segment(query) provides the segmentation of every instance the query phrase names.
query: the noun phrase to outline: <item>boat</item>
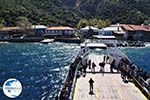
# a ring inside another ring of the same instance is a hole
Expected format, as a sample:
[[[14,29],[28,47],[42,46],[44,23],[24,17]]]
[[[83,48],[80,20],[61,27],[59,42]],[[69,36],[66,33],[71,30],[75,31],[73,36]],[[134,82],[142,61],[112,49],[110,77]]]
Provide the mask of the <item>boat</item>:
[[[97,48],[101,48],[106,49],[108,47],[103,43],[83,43],[79,46],[81,46],[81,48],[87,47],[91,49]]]
[[[45,39],[39,42],[45,44],[46,44],[50,43],[54,41],[54,39]]]
[[[0,44],[6,44],[10,43],[6,41],[4,42],[0,42]]]

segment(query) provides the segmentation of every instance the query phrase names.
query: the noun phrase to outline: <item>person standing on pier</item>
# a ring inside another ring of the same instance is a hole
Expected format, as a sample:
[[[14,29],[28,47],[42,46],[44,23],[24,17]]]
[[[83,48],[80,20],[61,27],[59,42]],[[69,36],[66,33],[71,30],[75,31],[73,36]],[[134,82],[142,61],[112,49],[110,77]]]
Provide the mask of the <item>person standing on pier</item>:
[[[100,73],[101,71],[103,76],[104,76],[104,72],[105,62],[104,61],[100,63],[99,62],[100,69]]]
[[[113,59],[112,63],[110,65],[110,72],[113,73],[113,69],[115,65],[115,60]]]
[[[93,94],[93,84],[94,82],[92,78],[90,78],[89,83],[90,87],[90,91],[89,94]]]
[[[89,58],[88,65],[89,69],[91,69],[91,60]]]
[[[106,63],[107,61],[107,56],[105,55],[104,54],[103,61],[104,62]]]
[[[92,69],[90,70],[94,73],[95,73],[95,69],[96,65],[93,61],[92,65]]]
[[[84,70],[82,70],[84,78],[86,75],[87,63],[87,59],[88,58],[84,57],[82,59],[82,68]]]

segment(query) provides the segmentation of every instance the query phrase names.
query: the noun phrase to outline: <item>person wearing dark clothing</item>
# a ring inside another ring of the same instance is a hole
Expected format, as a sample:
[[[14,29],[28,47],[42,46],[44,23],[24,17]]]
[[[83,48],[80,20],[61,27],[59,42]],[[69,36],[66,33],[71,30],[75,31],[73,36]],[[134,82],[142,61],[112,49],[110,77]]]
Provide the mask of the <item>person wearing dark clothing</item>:
[[[86,73],[87,66],[85,65],[83,65],[83,73]]]
[[[106,56],[104,55],[103,61],[105,62],[106,60]]]
[[[81,61],[82,67],[82,74],[85,78],[87,66],[87,60],[84,56]]]
[[[101,72],[105,70],[104,69],[105,64],[106,63],[103,62],[99,63],[100,69]]]
[[[92,66],[91,72],[92,71],[94,74],[96,65],[93,61]]]
[[[110,58],[106,55],[104,55],[103,62],[107,63],[107,62],[109,59]]]
[[[94,82],[92,78],[90,78],[89,82],[90,88],[90,92],[88,93],[92,94],[93,92],[93,84]]]
[[[99,63],[100,68],[100,72],[102,72],[103,77],[104,75],[104,69],[105,63],[103,62],[101,63]]]
[[[109,59],[109,56],[107,56],[106,59],[106,64]]]
[[[114,73],[113,72],[113,69],[115,65],[115,60],[113,60],[113,61],[110,65],[110,72]]]
[[[88,64],[90,70],[91,68],[91,60],[89,58]]]

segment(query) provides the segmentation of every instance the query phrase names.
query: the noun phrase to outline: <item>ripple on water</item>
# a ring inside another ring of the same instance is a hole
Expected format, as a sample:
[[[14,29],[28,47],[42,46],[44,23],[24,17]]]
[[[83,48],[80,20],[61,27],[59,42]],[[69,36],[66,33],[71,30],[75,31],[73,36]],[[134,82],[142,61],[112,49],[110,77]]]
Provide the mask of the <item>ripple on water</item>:
[[[79,51],[79,46],[74,44],[54,43],[48,45],[27,43],[25,44],[13,44],[1,45],[0,49],[1,49],[2,54],[1,52],[0,57],[4,59],[0,59],[0,72],[1,70],[0,77],[0,83],[4,83],[4,81],[11,77],[13,77],[21,81],[21,82],[23,86],[23,91],[21,95],[21,96],[17,98],[23,100],[28,100],[28,99],[32,100],[41,99],[48,99],[53,100],[54,98],[58,93],[62,83],[64,80],[66,76],[67,71],[69,67],[68,66],[71,62],[73,58],[72,55]],[[0,100],[3,99],[8,99],[2,94],[0,94]]]
[[[143,68],[146,72],[150,73],[150,60],[149,62],[150,56],[150,47],[145,47],[141,48],[126,48],[122,49],[125,54],[130,58],[132,62],[140,68]]]

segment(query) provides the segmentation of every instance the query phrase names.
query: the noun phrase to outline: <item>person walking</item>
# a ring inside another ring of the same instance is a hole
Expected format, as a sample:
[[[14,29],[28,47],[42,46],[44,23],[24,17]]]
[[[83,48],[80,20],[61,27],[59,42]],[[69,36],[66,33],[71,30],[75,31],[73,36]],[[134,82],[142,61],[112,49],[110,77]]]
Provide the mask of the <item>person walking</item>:
[[[92,78],[90,78],[89,82],[90,88],[90,92],[88,93],[93,94],[93,84],[94,82]]]

